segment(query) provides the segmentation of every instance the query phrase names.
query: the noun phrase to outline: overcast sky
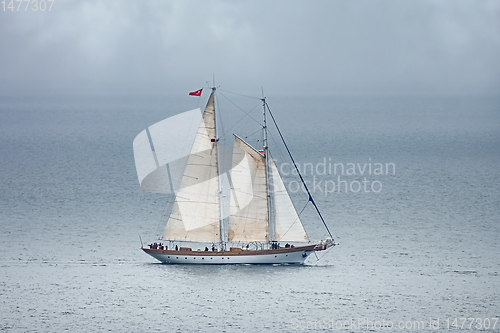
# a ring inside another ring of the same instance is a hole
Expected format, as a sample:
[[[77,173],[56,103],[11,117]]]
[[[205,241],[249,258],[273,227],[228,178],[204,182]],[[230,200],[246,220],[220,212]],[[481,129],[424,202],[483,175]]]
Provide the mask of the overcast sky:
[[[0,93],[93,93],[176,93],[199,88],[215,73],[218,84],[232,91],[258,91],[263,85],[268,92],[368,93],[500,93],[500,1],[474,0],[425,1],[421,0],[367,1],[276,1],[180,1],[152,0],[112,1],[55,0],[50,12],[25,12],[22,5],[20,12],[0,9]]]

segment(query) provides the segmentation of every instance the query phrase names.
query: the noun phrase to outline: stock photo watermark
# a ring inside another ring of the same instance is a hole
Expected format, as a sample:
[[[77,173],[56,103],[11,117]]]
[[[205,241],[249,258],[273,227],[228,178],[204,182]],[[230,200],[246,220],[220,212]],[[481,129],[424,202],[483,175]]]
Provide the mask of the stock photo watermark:
[[[367,162],[361,163],[354,163],[332,162],[332,158],[323,157],[323,161],[315,164],[311,163],[295,164],[296,168],[288,163],[281,164],[280,169],[280,173],[285,176],[293,175],[298,177],[298,171],[304,177],[304,181],[310,191],[318,195],[322,195],[326,196],[333,193],[380,193],[383,188],[383,177],[396,175],[396,164],[392,162],[385,163],[373,162],[369,157]],[[296,193],[300,191],[306,192],[300,180],[290,180],[286,182],[287,190],[291,193]]]
[[[489,331],[496,330],[498,326],[498,318],[465,317],[463,318],[447,318],[443,319],[437,318],[431,318],[424,320],[392,320],[380,319],[378,320],[366,318],[352,318],[345,320],[337,320],[330,318],[326,318],[319,320],[300,320],[297,318],[291,318],[290,325],[291,330],[296,331],[343,330],[351,331],[353,330],[380,331],[388,330],[407,331],[434,330],[480,330]]]
[[[35,11],[33,12],[40,11],[42,12],[47,11],[51,11],[53,5],[55,0],[3,0],[0,2],[1,8],[4,12],[12,11],[10,12],[19,11]]]

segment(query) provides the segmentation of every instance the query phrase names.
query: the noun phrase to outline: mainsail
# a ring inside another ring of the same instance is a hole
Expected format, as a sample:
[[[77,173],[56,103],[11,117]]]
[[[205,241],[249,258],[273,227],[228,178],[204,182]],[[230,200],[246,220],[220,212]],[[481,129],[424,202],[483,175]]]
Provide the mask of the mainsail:
[[[231,178],[232,186],[230,202],[230,210],[228,238],[230,242],[268,241],[268,211],[265,166],[265,159],[261,154],[237,136],[235,136],[235,141],[233,153],[233,164],[231,172]]]
[[[180,187],[163,235],[163,239],[193,241],[216,242],[220,240],[219,230],[220,212],[218,190],[217,157],[216,152],[214,106],[214,93],[212,92],[204,112],[185,168]]]
[[[234,242],[270,241],[268,234],[269,226],[268,209],[267,190],[265,168],[265,160],[264,156],[236,135],[233,154],[233,165],[231,173],[232,187],[230,202],[229,234],[228,240]],[[280,241],[309,241],[300,219],[295,209],[274,161],[270,157],[273,186],[274,210],[275,240]]]

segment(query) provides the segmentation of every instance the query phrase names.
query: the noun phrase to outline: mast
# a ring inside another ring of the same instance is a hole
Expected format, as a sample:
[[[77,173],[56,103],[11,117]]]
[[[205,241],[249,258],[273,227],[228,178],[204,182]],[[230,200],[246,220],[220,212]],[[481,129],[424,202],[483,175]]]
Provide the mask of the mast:
[[[219,206],[219,213],[220,211],[219,220],[220,248],[225,251],[225,243],[226,239],[225,234],[225,230],[223,221],[224,221],[222,194],[222,184],[220,171],[220,167],[219,163],[220,159],[219,147],[218,143],[219,139],[217,126],[217,122],[215,97],[216,86],[215,85],[215,78],[213,84],[212,88],[212,93],[214,97],[214,120],[215,142],[214,142],[216,149],[216,160],[217,172],[218,184]]]
[[[263,103],[263,147],[265,162],[266,186],[267,203],[268,215],[268,224],[269,228],[268,233],[268,241],[275,241],[275,226],[273,220],[272,222],[271,205],[270,180],[270,173],[269,156],[267,134],[266,109],[266,103],[264,95],[261,100]]]

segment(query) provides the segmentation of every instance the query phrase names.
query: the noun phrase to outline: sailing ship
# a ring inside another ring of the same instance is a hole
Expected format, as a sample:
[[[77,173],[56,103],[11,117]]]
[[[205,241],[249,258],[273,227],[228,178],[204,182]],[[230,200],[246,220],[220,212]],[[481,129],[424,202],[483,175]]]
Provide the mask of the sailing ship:
[[[329,235],[326,239],[316,242],[310,242],[299,215],[294,206],[268,146],[267,117],[269,113],[295,166],[293,158],[276,123],[265,97],[261,97],[263,112],[262,130],[263,137],[261,150],[254,147],[235,134],[230,171],[224,172],[221,167],[219,137],[215,105],[216,89],[215,84],[202,115],[200,108],[186,112],[179,120],[189,128],[195,128],[192,141],[178,137],[189,132],[172,124],[174,117],[149,127],[134,138],[134,154],[139,181],[143,189],[152,192],[169,192],[161,189],[167,187],[173,192],[172,168],[168,163],[186,152],[165,154],[181,141],[184,146],[189,145],[189,153],[180,170],[180,181],[166,226],[160,239],[167,243],[155,243],[146,247],[141,243],[141,250],[165,264],[302,264],[313,252],[325,250],[336,244],[297,167],[296,169],[309,197]],[[224,192],[222,183],[229,184]],[[196,96],[202,93],[198,90]]]

